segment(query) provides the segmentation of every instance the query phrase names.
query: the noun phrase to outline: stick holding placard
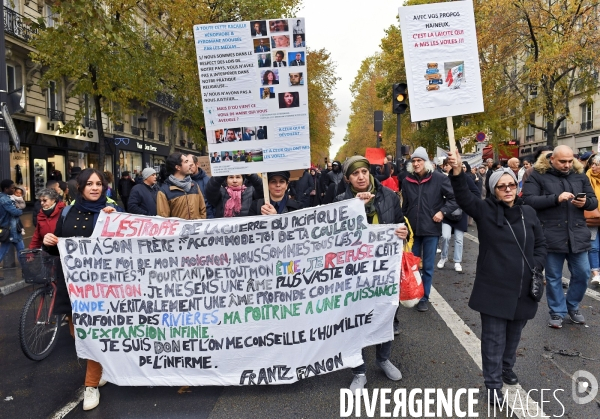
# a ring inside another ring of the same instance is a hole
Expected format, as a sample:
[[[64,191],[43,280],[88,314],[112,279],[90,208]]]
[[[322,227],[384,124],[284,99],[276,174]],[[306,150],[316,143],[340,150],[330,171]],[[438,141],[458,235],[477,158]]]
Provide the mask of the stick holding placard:
[[[270,203],[270,195],[268,187],[268,172],[264,172],[260,174],[262,179],[263,187],[264,204]]]
[[[451,155],[455,155],[454,154],[456,147],[455,141],[453,124],[453,120],[452,116],[447,116],[446,118],[447,124],[447,128],[448,132],[450,149]]]

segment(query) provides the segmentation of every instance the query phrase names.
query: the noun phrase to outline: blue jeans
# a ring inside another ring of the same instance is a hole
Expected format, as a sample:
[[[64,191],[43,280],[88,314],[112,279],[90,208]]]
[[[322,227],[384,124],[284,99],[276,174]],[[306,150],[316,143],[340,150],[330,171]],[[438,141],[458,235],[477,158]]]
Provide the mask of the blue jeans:
[[[582,300],[587,288],[587,284],[590,274],[590,267],[587,252],[573,253],[560,253],[548,252],[546,260],[545,273],[547,282],[546,286],[548,307],[549,305],[550,314],[555,314],[564,318],[569,311],[579,310],[579,304]],[[570,284],[565,298],[562,286],[562,272],[565,259],[567,260],[569,270],[571,274]]]
[[[458,229],[454,229],[454,252],[453,261],[456,263],[461,263],[462,261],[464,232]],[[449,250],[449,244],[452,233],[452,227],[448,224],[442,223],[441,250],[441,259],[447,259]]]
[[[424,296],[420,301],[428,301],[432,284],[432,279],[434,268],[436,253],[439,237],[437,236],[415,236],[413,244],[412,251],[415,256],[421,257],[423,266],[422,273],[422,278],[424,286]]]
[[[9,250],[11,245],[15,246],[15,248],[17,252],[17,257],[22,266],[22,264],[20,258],[20,251],[25,249],[24,248],[24,244],[23,240],[21,240],[17,242],[10,242],[12,241],[5,242],[0,245],[0,262],[1,262]]]
[[[600,252],[600,231],[598,231],[595,239],[591,240],[591,248],[588,253],[589,262],[592,271],[599,271],[600,269],[599,250]]]

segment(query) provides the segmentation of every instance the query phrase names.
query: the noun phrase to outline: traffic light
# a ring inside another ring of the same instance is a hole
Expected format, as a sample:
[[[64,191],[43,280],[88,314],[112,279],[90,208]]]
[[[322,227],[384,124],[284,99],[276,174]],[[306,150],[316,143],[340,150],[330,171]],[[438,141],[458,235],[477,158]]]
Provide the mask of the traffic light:
[[[407,102],[408,96],[407,83],[397,83],[393,85],[393,114],[403,114],[406,110],[408,106]]]
[[[382,139],[382,133],[380,132],[378,132],[377,137],[377,143],[376,147],[379,148],[380,148]]]

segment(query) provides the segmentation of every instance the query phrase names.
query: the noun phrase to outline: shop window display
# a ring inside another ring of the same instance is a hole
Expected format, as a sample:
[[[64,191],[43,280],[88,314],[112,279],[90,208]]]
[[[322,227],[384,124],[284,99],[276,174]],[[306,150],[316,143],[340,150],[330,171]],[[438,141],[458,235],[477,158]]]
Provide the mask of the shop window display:
[[[33,167],[34,175],[34,192],[40,190],[44,188],[47,181],[47,163],[45,159],[34,159],[34,169]]]
[[[29,155],[29,147],[21,147],[20,151],[17,151],[15,147],[11,146],[10,158],[11,178],[17,186],[19,186],[25,190],[24,200],[28,201],[32,199],[32,195],[30,190],[30,184]]]

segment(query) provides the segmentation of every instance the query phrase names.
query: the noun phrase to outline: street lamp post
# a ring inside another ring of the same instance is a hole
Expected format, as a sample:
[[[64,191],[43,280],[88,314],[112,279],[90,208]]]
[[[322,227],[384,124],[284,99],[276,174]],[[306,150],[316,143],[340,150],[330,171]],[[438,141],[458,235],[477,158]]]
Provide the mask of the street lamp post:
[[[142,133],[142,157],[143,165],[142,170],[145,168],[146,164],[146,155],[145,138],[145,134],[146,124],[148,120],[148,118],[144,116],[143,112],[138,119],[139,130],[140,129]]]

